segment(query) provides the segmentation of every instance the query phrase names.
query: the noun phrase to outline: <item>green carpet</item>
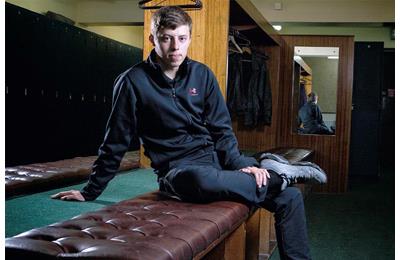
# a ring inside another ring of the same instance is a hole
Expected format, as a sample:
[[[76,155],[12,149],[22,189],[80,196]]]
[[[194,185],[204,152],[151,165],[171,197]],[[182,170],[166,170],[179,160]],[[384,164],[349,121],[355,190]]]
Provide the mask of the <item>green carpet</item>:
[[[12,199],[6,200],[5,205],[5,219],[6,237],[10,237],[30,229],[51,224],[60,221],[69,219],[82,213],[99,209],[107,205],[113,204],[122,200],[128,199],[139,195],[148,192],[158,189],[158,185],[156,180],[156,176],[152,170],[139,169],[139,170],[128,171],[125,173],[117,175],[109,184],[107,188],[97,200],[89,202],[76,202],[55,200],[50,198],[51,195],[61,191],[72,189],[81,189],[85,183],[26,196],[17,197]]]
[[[378,181],[372,181],[359,180],[350,183],[349,192],[342,194],[312,194],[307,197],[305,203],[309,236],[312,258],[319,260],[357,260],[394,259],[395,234],[394,189],[394,170],[386,170]],[[279,259],[279,254],[277,249],[270,258],[274,260]]]

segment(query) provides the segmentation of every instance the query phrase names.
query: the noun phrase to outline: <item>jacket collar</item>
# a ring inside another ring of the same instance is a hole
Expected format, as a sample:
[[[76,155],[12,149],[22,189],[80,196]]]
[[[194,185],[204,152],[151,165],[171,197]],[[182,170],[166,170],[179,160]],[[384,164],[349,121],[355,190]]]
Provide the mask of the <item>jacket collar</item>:
[[[156,57],[158,56],[153,48],[152,50],[146,61],[147,64],[152,68],[156,70],[160,70],[161,72],[161,66],[157,61]],[[191,59],[187,57],[186,57],[182,63],[179,68],[178,74],[179,74],[182,76],[186,76],[186,75],[188,71],[188,66],[191,62]]]

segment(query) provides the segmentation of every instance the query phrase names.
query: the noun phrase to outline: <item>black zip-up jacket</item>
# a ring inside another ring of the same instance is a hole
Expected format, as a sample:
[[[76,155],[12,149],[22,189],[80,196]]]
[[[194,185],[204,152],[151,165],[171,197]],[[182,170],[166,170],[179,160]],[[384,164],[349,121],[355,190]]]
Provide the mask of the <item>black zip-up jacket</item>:
[[[303,133],[308,134],[334,134],[328,128],[324,122],[323,119],[322,113],[319,106],[313,102],[307,102],[307,103],[303,105],[300,109],[298,113],[298,125],[304,124],[303,125],[303,129],[304,127]]]
[[[151,165],[156,171],[168,169],[170,161],[178,161],[191,160],[198,151],[213,150],[217,153],[220,163],[224,169],[235,170],[250,166],[259,166],[254,158],[245,157],[239,152],[236,138],[233,133],[229,114],[215,77],[209,68],[203,64],[186,58],[180,67],[175,79],[171,80],[164,75],[159,64],[156,63],[156,54],[153,49],[148,59],[134,66],[117,77],[114,86],[112,110],[107,123],[105,138],[99,149],[99,155],[93,166],[93,172],[90,176],[88,184],[80,191],[86,200],[92,200],[99,196],[110,180],[114,177],[123,156],[127,150],[133,136],[139,136],[143,144],[146,154],[152,161]]]

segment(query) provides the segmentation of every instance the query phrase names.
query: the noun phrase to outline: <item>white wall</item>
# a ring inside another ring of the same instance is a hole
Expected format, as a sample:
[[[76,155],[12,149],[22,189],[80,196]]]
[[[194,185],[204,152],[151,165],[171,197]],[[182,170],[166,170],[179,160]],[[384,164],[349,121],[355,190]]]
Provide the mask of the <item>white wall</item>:
[[[375,41],[384,42],[385,48],[395,48],[395,41],[391,39],[391,28],[382,26],[384,22],[390,23],[394,23],[395,19],[395,0],[250,0],[271,24],[281,24],[283,27],[279,34],[286,35],[350,35],[355,36],[355,41]],[[275,3],[281,3],[282,10],[275,10]]]
[[[131,45],[139,48],[143,48],[143,26],[86,26],[85,29],[112,39],[114,39],[123,43]]]
[[[76,4],[77,0],[6,0],[6,2],[16,5],[37,13],[44,14],[49,10],[53,12],[58,13],[71,19],[76,21],[77,15]]]
[[[6,2],[19,6],[37,13],[44,14],[48,11],[51,11],[60,14],[73,20],[77,23],[74,25],[84,29],[104,36],[138,48],[143,48],[143,26],[138,26],[130,25],[125,22],[115,23],[111,25],[104,22],[99,23],[100,16],[104,15],[104,11],[107,5],[103,5],[103,9],[95,7],[101,2],[105,2],[105,1],[95,0],[80,1],[78,0],[6,0]],[[80,24],[80,17],[87,17],[84,19],[89,19],[86,13],[91,13],[91,23]],[[119,1],[106,1],[108,3],[129,2],[121,0]],[[136,0],[130,1],[132,6]]]
[[[278,34],[285,35],[350,35],[355,36],[355,41],[373,41],[384,42],[384,48],[395,48],[395,40],[391,40],[391,30],[389,27],[375,26],[376,27],[357,25],[359,26],[335,26],[309,25],[295,24],[291,23],[287,24],[283,23],[282,29]]]
[[[331,22],[369,22],[395,22],[395,0],[251,0],[251,1],[269,22]],[[283,9],[279,10],[274,10],[275,3],[281,3]]]
[[[130,24],[139,23],[143,24],[144,18],[144,11],[138,7],[138,0],[114,0],[110,1],[98,0],[86,0],[77,2],[77,18],[79,23],[86,24],[96,24],[100,23],[107,24],[113,23]]]

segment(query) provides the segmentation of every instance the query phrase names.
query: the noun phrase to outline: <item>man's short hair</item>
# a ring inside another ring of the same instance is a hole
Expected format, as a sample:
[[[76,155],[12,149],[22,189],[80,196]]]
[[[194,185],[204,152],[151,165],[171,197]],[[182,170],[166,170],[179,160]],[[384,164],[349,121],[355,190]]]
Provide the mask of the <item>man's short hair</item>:
[[[159,30],[167,28],[173,30],[180,26],[184,25],[188,25],[191,35],[192,27],[192,20],[190,16],[184,10],[179,7],[175,6],[166,6],[161,8],[152,15],[151,24],[151,31],[153,35],[158,34]]]
[[[307,101],[310,102],[315,102],[318,95],[314,92],[310,92],[307,97]]]

